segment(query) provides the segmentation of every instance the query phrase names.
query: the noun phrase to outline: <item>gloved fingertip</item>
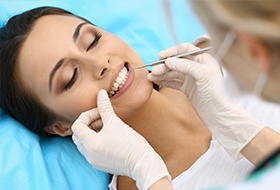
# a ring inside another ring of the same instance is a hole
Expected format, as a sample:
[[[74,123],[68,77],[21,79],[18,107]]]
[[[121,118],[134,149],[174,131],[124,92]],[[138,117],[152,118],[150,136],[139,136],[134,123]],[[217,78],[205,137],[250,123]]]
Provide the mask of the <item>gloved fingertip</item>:
[[[108,95],[105,89],[101,89],[98,93],[98,100],[101,99],[109,99]]]
[[[159,52],[158,55],[159,59],[162,59],[166,57],[165,53],[166,55],[166,50],[163,50]]]
[[[94,141],[96,142],[98,138],[98,133],[90,129],[89,129],[85,131],[79,131],[75,133],[73,133],[72,138],[73,141],[76,145],[78,149],[82,154],[87,153],[85,152],[87,148],[86,147],[92,144],[93,140]]]
[[[97,101],[97,105],[99,112],[102,118],[103,117],[104,119],[105,115],[110,114],[114,112],[109,98],[107,93],[106,90],[102,89],[101,89],[98,94]]]
[[[71,127],[71,131],[72,129],[73,133],[77,133],[82,131],[87,129],[85,128],[87,127],[84,127],[88,125],[84,124],[84,122],[80,122],[79,117],[73,124]]]
[[[159,70],[159,65],[154,67],[153,66],[151,73],[157,75],[157,74]]]
[[[97,103],[98,107],[105,105],[106,105],[110,104],[109,96],[108,95],[106,91],[107,90],[102,89],[98,92]]]
[[[77,124],[73,125],[71,129],[73,133],[72,136],[73,141],[76,143],[76,141],[77,141],[82,138],[86,135],[89,134],[89,133],[91,129],[87,126],[80,124]]]
[[[189,60],[187,59],[182,58],[170,57],[171,58],[167,58],[166,63],[166,65],[169,69],[184,73],[188,73],[187,72],[189,65]]]
[[[165,61],[167,66],[174,64],[176,64],[178,62],[178,58],[174,57],[170,57],[165,60],[167,61]]]
[[[166,64],[162,64],[160,65],[154,66],[152,69],[152,74],[155,75],[161,75],[167,72],[168,70],[168,68],[164,65]]]
[[[158,79],[159,81],[159,76],[154,75],[151,73],[150,72],[147,76],[147,78],[148,80],[154,82],[152,83],[157,83]]]
[[[153,77],[154,76],[150,73],[148,74],[146,75],[148,76],[146,76],[148,80],[152,81]]]

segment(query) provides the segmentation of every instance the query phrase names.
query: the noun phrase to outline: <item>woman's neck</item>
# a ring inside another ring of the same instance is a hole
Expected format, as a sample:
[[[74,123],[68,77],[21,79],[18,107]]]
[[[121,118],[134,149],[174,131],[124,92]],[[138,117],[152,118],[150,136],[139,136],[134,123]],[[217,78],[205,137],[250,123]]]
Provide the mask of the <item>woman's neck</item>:
[[[208,149],[211,137],[211,136],[208,130],[203,124],[192,107],[188,99],[185,95],[178,91],[166,88],[164,88],[159,91],[153,91],[150,100],[131,118],[124,121],[133,128],[145,138],[169,166],[174,169],[174,177],[181,172],[176,165],[178,162],[178,158],[184,161],[185,169],[189,167],[196,159]]]

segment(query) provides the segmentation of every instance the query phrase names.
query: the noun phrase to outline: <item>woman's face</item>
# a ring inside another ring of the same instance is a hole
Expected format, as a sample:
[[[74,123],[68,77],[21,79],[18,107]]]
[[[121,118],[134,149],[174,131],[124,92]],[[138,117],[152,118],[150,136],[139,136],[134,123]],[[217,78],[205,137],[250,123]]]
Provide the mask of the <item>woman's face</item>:
[[[116,36],[92,25],[76,17],[70,16],[49,15],[39,19],[24,43],[20,52],[17,68],[20,78],[24,87],[31,91],[40,102],[56,114],[58,120],[71,124],[83,111],[88,110],[97,106],[97,94],[100,89],[105,89],[110,96],[119,88],[119,92],[110,98],[115,111],[120,118],[124,118],[129,117],[148,100],[152,91],[152,84],[146,79],[147,71],[146,69],[133,70],[127,74],[128,68],[145,64],[136,52],[123,41]],[[115,84],[116,88],[112,89]]]

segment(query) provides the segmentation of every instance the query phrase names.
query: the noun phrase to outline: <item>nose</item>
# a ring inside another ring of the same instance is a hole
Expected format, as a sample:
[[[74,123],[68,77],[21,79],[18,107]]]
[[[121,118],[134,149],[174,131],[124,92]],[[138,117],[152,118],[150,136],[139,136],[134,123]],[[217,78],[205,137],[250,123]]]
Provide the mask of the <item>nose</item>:
[[[86,56],[84,60],[84,64],[86,69],[93,74],[96,79],[100,79],[103,78],[106,73],[107,72],[110,65],[110,59],[108,56],[95,54],[94,55],[90,55]]]

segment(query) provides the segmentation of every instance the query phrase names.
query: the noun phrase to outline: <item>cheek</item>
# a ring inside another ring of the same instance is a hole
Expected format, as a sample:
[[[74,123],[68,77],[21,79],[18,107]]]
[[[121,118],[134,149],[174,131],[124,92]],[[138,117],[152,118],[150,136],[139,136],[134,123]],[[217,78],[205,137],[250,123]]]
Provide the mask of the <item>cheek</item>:
[[[75,114],[75,116],[79,115],[83,112],[93,108],[97,107],[96,103],[96,99],[97,99],[96,95],[94,96],[90,95],[86,95],[84,96],[80,96],[79,99],[75,98],[76,99],[72,99],[71,103],[69,103],[69,109],[66,105],[66,109],[67,109]]]
[[[83,112],[93,108],[97,107],[97,102],[96,104],[97,96],[97,90],[90,90],[92,91],[84,90],[80,90],[72,93],[69,92],[67,95],[56,98],[51,109],[60,117],[67,121],[71,123]]]
[[[110,46],[106,46],[106,51],[118,56],[118,57],[120,56],[125,60],[129,61],[129,62],[137,65],[140,64],[144,64],[142,60],[135,50],[122,40],[120,38],[114,37],[110,39]]]

